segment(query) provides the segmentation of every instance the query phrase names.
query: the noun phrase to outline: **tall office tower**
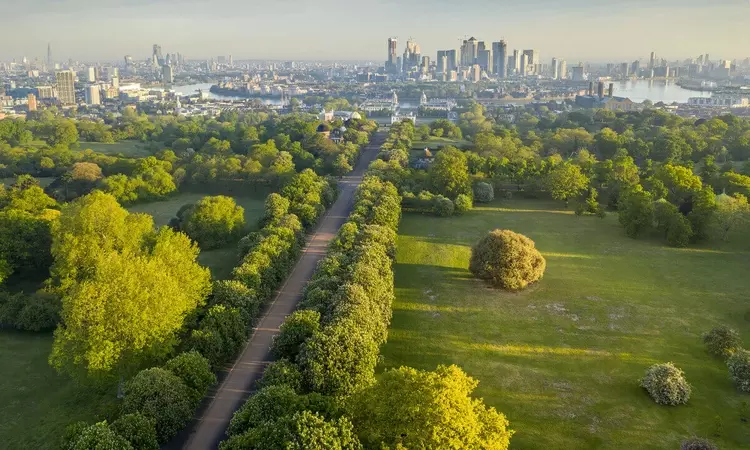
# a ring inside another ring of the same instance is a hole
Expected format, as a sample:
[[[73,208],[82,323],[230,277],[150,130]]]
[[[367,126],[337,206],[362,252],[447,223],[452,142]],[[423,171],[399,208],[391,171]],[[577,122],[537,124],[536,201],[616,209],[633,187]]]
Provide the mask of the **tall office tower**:
[[[233,62],[233,58],[231,54],[230,53],[228,60],[228,64],[231,68],[232,67],[234,66]]]
[[[133,61],[132,56],[128,55],[125,55],[124,58],[124,63],[126,68],[127,68],[133,65]]]
[[[391,73],[397,72],[399,69],[398,65],[397,46],[398,41],[397,38],[388,38],[388,54],[387,59],[385,65],[386,72]]]
[[[626,62],[620,64],[620,72],[622,76],[627,77],[629,76],[629,71],[630,67],[628,63]]]
[[[87,82],[92,83],[96,82],[96,71],[95,67],[92,66],[87,68]]]
[[[158,64],[159,65],[163,64],[163,59],[161,46],[157,44],[154,44],[153,47],[152,57]]]
[[[652,69],[655,67],[656,63],[656,59],[655,52],[651,52],[650,57],[648,69]]]
[[[635,60],[631,65],[631,69],[630,71],[634,76],[638,76],[638,73],[640,69],[640,62],[639,60]]]
[[[403,71],[405,72],[415,67],[418,67],[420,63],[420,54],[421,50],[418,44],[410,38],[407,42],[405,50],[403,54],[402,63],[403,61]]]
[[[62,71],[56,72],[57,90],[57,96],[61,104],[66,105],[72,105],[76,103],[75,94],[75,72],[71,70]]]
[[[551,78],[556,81],[559,77],[559,62],[557,58],[553,57],[551,63]]]
[[[116,89],[119,89],[119,76],[113,76],[111,80],[111,86]]]
[[[46,60],[48,67],[50,67],[51,69],[52,63],[52,58],[51,45],[52,44],[48,43],[47,54],[47,62]]]
[[[27,101],[28,111],[36,111],[37,109],[37,101],[36,97],[33,93],[29,93],[27,97]]]
[[[493,72],[498,75],[498,78],[504,78],[507,76],[507,72],[506,68],[507,64],[507,45],[504,40],[500,40],[502,41],[492,43],[493,65]]]
[[[521,55],[520,70],[520,75],[524,77],[528,75],[528,70],[530,62],[529,61],[529,55],[525,52]]]
[[[436,72],[439,73],[447,73],[448,69],[448,59],[447,55],[448,51],[444,50],[439,50],[437,52],[436,65],[437,63]]]
[[[478,42],[476,38],[472,37],[470,39],[463,41],[461,49],[461,67],[471,67],[475,62],[478,56]]]
[[[514,74],[514,63],[515,63],[513,55],[509,55],[507,59],[506,66],[506,77],[507,77]]]
[[[523,55],[527,55],[528,59],[528,65],[533,67],[534,68],[538,65],[540,64],[539,57],[539,52],[533,49],[528,49],[523,51]],[[536,73],[536,69],[532,69],[535,73]]]
[[[421,69],[423,73],[427,73],[429,71],[430,61],[430,57],[428,56],[424,56],[422,57],[421,58]]]
[[[710,60],[708,52],[706,55],[705,53],[704,61],[706,65],[710,64]]]
[[[472,82],[476,83],[480,81],[481,79],[481,68],[479,64],[475,64],[471,67],[471,71],[470,73]]]
[[[487,49],[481,49],[478,53],[477,63],[481,69],[488,73],[492,73],[492,51]]]
[[[162,79],[163,83],[165,83],[170,84],[174,82],[174,76],[172,67],[168,65],[164,65],[162,68]]]
[[[514,50],[513,57],[513,70],[516,75],[520,74],[521,70],[521,55],[518,50]]]
[[[558,76],[559,74],[559,79],[567,79],[567,62],[564,60],[560,60],[559,65]]]
[[[86,87],[85,94],[85,101],[87,105],[97,105],[101,104],[100,89],[99,85],[91,85]]]
[[[457,71],[458,67],[458,53],[456,49],[452,49],[447,51],[446,50],[447,64],[447,71]]]

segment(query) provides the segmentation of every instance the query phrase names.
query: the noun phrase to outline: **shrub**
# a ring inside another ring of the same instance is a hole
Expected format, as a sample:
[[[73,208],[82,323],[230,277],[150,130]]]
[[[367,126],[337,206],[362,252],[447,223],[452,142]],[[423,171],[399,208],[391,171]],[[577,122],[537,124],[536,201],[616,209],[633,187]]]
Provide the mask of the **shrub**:
[[[271,421],[292,414],[300,410],[300,406],[299,395],[295,393],[293,389],[288,386],[273,386],[262,389],[248,399],[242,407],[233,415],[226,433],[230,436],[240,434],[251,428],[256,426],[265,421]]]
[[[730,377],[740,391],[746,392],[750,392],[750,351],[739,349],[728,358],[727,363]]]
[[[488,183],[484,182],[478,182],[474,184],[473,192],[474,194],[474,200],[478,203],[488,203],[493,201],[495,196],[494,193],[494,189],[492,185]]]
[[[282,217],[288,213],[290,205],[290,201],[286,198],[277,193],[272,193],[266,198],[264,206],[264,215],[261,224],[264,227],[268,225],[277,223]]]
[[[542,278],[546,267],[546,261],[535,247],[534,242],[525,236],[508,230],[496,229],[485,236],[473,247],[470,263],[470,271],[477,277],[488,281],[495,286],[510,290],[520,290]]]
[[[61,439],[61,444],[60,448],[63,450],[70,450],[80,437],[81,433],[90,426],[87,422],[83,421],[79,421],[70,424],[66,426],[64,433]]]
[[[707,348],[708,352],[716,356],[726,358],[730,356],[742,347],[741,339],[738,332],[726,326],[721,326],[713,329],[704,335],[703,341]]]
[[[455,214],[462,214],[472,209],[473,206],[471,198],[467,195],[461,194],[456,197],[455,203],[454,201],[455,207]]]
[[[440,217],[447,217],[453,215],[455,208],[453,202],[449,199],[445,197],[441,196],[436,196],[434,203],[433,210],[436,215]]]
[[[264,371],[262,379],[258,383],[258,387],[263,388],[273,386],[285,385],[291,388],[296,392],[301,391],[301,373],[297,365],[285,359],[281,359],[268,365]]]
[[[680,248],[687,247],[693,234],[691,223],[684,215],[677,213],[678,214],[673,216],[669,224],[666,237],[669,245]]]
[[[691,387],[685,378],[684,373],[670,362],[670,363],[655,364],[648,369],[645,376],[640,382],[642,387],[647,391],[654,401],[658,404],[674,406],[687,403],[691,393]]]
[[[196,405],[204,397],[209,387],[216,382],[216,378],[212,371],[208,360],[196,351],[182,353],[171,359],[165,364],[164,368],[168,370],[180,378],[187,387],[191,390],[192,396],[192,400]]]
[[[28,297],[28,300],[24,307],[20,310],[16,319],[15,324],[18,329],[32,331],[53,330],[57,325],[59,321],[59,315],[61,307],[59,300],[53,296],[37,294]]]
[[[126,439],[135,450],[158,450],[159,446],[153,420],[139,413],[125,414],[113,422],[109,427],[116,433]]]
[[[202,249],[212,249],[221,247],[241,237],[246,226],[243,208],[237,205],[232,197],[220,196],[207,196],[198,202],[187,214],[181,228],[185,233],[197,242]]]
[[[133,450],[133,448],[125,438],[112,431],[105,421],[90,426],[82,430],[77,440],[71,445],[70,450]]]
[[[157,437],[160,443],[166,442],[174,436],[180,430],[185,427],[192,417],[194,404],[191,398],[190,389],[184,384],[180,378],[169,371],[161,368],[151,368],[140,372],[126,384],[122,409],[123,413],[140,413],[154,421]]]
[[[699,438],[692,438],[684,440],[681,444],[680,450],[717,450],[717,448],[714,444],[707,440]]]
[[[291,361],[295,361],[300,350],[300,346],[320,328],[320,313],[316,311],[306,310],[300,310],[291,314],[280,327],[280,334],[275,337],[272,347],[273,354],[278,358],[285,358]]]

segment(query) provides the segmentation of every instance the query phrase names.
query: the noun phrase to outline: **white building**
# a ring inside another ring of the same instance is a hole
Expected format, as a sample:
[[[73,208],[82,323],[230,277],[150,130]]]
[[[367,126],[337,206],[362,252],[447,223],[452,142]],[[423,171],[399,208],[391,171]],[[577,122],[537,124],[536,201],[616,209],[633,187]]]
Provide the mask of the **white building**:
[[[739,108],[745,108],[750,107],[750,99],[739,95],[723,94],[718,94],[711,97],[692,97],[688,99],[688,104],[692,106],[722,107]]]
[[[416,121],[417,119],[415,114],[413,113],[408,113],[410,114],[403,115],[399,114],[395,114],[391,116],[391,124],[394,124],[407,120],[411,121],[416,127]]]
[[[86,87],[85,94],[85,101],[87,105],[97,105],[101,104],[100,89],[99,85],[91,85]]]

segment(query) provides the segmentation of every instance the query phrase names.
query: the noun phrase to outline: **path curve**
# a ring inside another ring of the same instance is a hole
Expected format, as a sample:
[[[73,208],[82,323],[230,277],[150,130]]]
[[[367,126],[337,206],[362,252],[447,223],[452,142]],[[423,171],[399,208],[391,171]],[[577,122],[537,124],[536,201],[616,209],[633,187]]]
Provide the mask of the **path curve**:
[[[239,409],[254,390],[255,382],[260,379],[266,366],[271,362],[270,348],[274,336],[279,333],[279,328],[287,316],[293,312],[301,299],[304,288],[310,279],[318,263],[325,255],[329,243],[335,236],[339,228],[345,223],[352,208],[354,193],[370,163],[376,158],[380,148],[387,134],[381,131],[372,136],[372,141],[362,152],[354,171],[339,182],[340,192],[339,197],[322,219],[313,236],[308,241],[299,259],[288,278],[272,302],[267,308],[241,354],[234,363],[200,418],[196,421],[191,434],[183,447],[184,450],[202,450],[215,449],[225,436],[225,432],[235,411]]]

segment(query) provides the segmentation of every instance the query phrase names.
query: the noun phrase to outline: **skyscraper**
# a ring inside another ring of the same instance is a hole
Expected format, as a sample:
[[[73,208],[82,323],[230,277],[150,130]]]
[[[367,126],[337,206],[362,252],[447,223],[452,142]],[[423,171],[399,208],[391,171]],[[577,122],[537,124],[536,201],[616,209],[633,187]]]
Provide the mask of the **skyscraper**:
[[[398,65],[397,46],[398,41],[397,38],[388,38],[388,56],[385,65],[386,72],[391,73],[397,72],[399,69]]]
[[[567,63],[564,59],[559,62],[559,69],[558,71],[559,79],[567,79]]]
[[[556,81],[559,77],[559,62],[557,58],[553,57],[551,63],[551,78]]]
[[[476,38],[472,37],[470,39],[463,41],[461,49],[461,67],[471,67],[475,62],[478,56],[478,42]]]
[[[47,64],[51,69],[52,63],[52,58],[51,45],[52,44],[48,43],[47,54]]]
[[[96,68],[92,66],[89,66],[87,70],[87,82],[92,83],[96,82]]]
[[[62,71],[56,72],[57,90],[57,96],[61,104],[66,105],[72,105],[76,103],[75,94],[75,73],[71,70]]]
[[[512,64],[514,74],[518,75],[521,71],[521,55],[518,50],[514,50],[513,55],[513,66]]]
[[[153,47],[152,57],[155,62],[159,65],[163,64],[163,59],[161,46],[157,44],[154,44]]]
[[[174,83],[174,78],[173,71],[172,67],[168,65],[164,65],[162,68],[162,79],[163,83],[170,84]]]
[[[437,73],[447,73],[448,69],[448,64],[447,51],[443,50],[437,51],[436,65],[437,63],[436,70]]]
[[[416,42],[411,39],[409,39],[406,44],[405,50],[403,54],[402,62],[403,64],[403,71],[406,72],[411,69],[419,66],[420,62],[420,52],[421,54],[420,46]]]
[[[527,66],[531,66],[531,70],[536,74],[536,67],[540,64],[539,55],[539,51],[532,49],[523,50],[523,54],[527,56]],[[526,69],[528,75],[529,73],[529,69]]]
[[[525,52],[521,55],[520,68],[520,75],[524,77],[528,75],[528,68],[530,63],[529,60],[529,55],[524,51]]]
[[[87,105],[97,105],[101,104],[100,91],[100,87],[97,85],[91,85],[86,87],[85,94],[85,101]]]
[[[488,49],[482,49],[478,51],[477,63],[482,69],[488,73],[492,73],[493,64],[492,51]]]
[[[493,63],[493,72],[497,74],[498,78],[505,78],[507,75],[506,65],[507,63],[507,45],[505,41],[501,40],[501,41],[492,43]]]
[[[37,109],[37,101],[36,97],[33,93],[29,93],[27,97],[27,103],[28,111],[36,111]]]
[[[655,52],[651,52],[650,57],[648,69],[652,69],[655,67],[656,63],[656,59]]]

